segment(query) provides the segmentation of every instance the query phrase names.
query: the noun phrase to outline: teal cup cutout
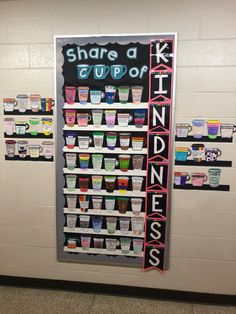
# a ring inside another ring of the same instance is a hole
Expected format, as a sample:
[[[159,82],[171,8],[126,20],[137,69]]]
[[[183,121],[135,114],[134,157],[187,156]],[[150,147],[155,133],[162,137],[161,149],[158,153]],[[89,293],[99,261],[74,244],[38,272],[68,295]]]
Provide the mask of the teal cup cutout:
[[[77,68],[78,79],[87,79],[89,76],[92,69],[92,65],[84,64],[79,64],[78,63]]]
[[[111,65],[110,70],[111,77],[115,80],[118,80],[122,78],[127,72],[127,66],[125,65]]]
[[[208,169],[209,177],[209,183],[210,187],[211,187],[215,188],[219,186],[220,182],[220,179],[221,169],[217,168],[210,168]]]
[[[181,149],[177,149],[176,147],[175,156],[176,161],[187,161],[188,157],[189,156],[191,155],[191,151],[188,149],[184,149],[184,147],[181,151]]]
[[[96,64],[98,65],[94,65],[93,75],[95,80],[102,80],[106,78],[109,72],[109,66],[107,66],[103,64]]]

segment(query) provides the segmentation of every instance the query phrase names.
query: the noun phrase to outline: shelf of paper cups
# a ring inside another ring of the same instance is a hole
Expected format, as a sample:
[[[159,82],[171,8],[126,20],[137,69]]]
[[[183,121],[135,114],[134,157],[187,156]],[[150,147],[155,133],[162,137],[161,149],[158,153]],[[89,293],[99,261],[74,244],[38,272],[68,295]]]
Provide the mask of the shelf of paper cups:
[[[138,234],[133,233],[132,231],[128,231],[127,233],[124,233],[119,230],[116,230],[115,233],[108,233],[107,229],[101,229],[101,232],[96,232],[92,229],[94,228],[72,228],[64,227],[64,229],[63,231],[67,233],[72,233],[87,234],[91,234],[109,236],[114,236],[131,237],[144,238],[144,233]]]
[[[125,193],[120,193],[120,191],[119,190],[115,190],[111,193],[106,191],[107,190],[101,190],[97,191],[89,188],[87,192],[83,192],[79,190],[81,189],[74,189],[73,191],[69,190],[66,188],[63,189],[64,193],[64,194],[68,194],[85,195],[96,195],[115,196],[140,197],[146,198],[146,192],[139,191],[137,192],[132,191],[128,191]]]
[[[143,103],[137,104],[129,103],[123,104],[119,103],[107,104],[108,103],[92,104],[93,103],[82,104],[78,103],[70,104],[65,103],[63,107],[63,109],[148,109],[148,103]]]
[[[121,250],[110,251],[106,249],[99,249],[89,248],[88,250],[84,250],[84,249],[80,247],[76,247],[75,249],[68,248],[67,246],[64,246],[64,252],[76,253],[93,254],[113,255],[122,256],[139,257],[143,257],[143,252],[140,254],[134,254],[134,251],[130,251],[129,253],[122,253]]]
[[[145,155],[147,154],[147,150],[148,149],[144,148],[141,150],[134,150],[131,148],[127,150],[123,150],[120,148],[116,148],[113,150],[107,149],[109,148],[104,147],[101,149],[99,149],[99,150],[93,147],[89,147],[88,149],[82,149],[78,147],[73,147],[75,148],[70,149],[65,146],[64,145],[63,152],[72,153],[82,153],[80,152],[89,153],[99,153],[118,154],[134,154],[138,155],[141,154]]]
[[[130,125],[126,127],[122,127],[118,125],[113,126],[115,127],[109,128],[105,125],[103,125],[100,127],[99,128],[93,125],[89,125],[86,127],[81,127],[77,125],[72,126],[74,127],[68,127],[66,124],[63,129],[65,131],[100,131],[115,132],[113,131],[121,132],[125,132],[127,129],[127,132],[147,132],[147,126],[144,125],[142,128],[135,127],[134,125]]]
[[[92,209],[88,209],[88,211],[84,212],[82,212],[79,208],[71,209],[71,210],[68,208],[64,208],[63,212],[65,213],[63,214],[72,214],[97,216],[105,216],[124,217],[144,217],[145,213],[144,212],[140,212],[139,215],[134,215],[132,211],[128,211],[125,213],[121,213],[117,210],[109,211],[105,209],[97,210]]]
[[[84,169],[76,168],[72,170],[70,170],[67,168],[63,168],[63,172],[66,174],[70,174],[89,175],[110,175],[123,176],[121,175],[130,176],[141,176],[145,177],[146,175],[146,170],[129,170],[126,172],[120,170],[108,171],[107,171],[104,169],[99,170],[99,171],[91,169]]]

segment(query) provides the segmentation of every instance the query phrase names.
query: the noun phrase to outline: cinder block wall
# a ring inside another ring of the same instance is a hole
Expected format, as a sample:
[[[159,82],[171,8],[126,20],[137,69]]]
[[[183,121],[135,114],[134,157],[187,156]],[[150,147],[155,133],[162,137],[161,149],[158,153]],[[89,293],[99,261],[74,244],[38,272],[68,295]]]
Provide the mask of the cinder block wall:
[[[154,0],[140,1],[130,0],[110,1],[106,0],[94,1],[26,1],[0,1],[0,98],[14,96],[18,93],[39,93],[43,96],[53,96],[53,35],[60,35],[114,33],[178,32],[178,45],[176,101],[176,121],[191,121],[192,117],[218,118],[222,121],[236,123],[236,4],[234,0],[164,1]],[[143,273],[140,269],[119,267],[96,266],[85,264],[58,263],[56,259],[55,163],[4,162],[5,146],[3,136],[3,113],[1,108],[0,122],[0,275],[8,275],[105,283],[204,292],[236,294],[236,157],[236,143],[217,145],[224,151],[225,159],[233,160],[233,167],[223,170],[222,182],[231,185],[231,192],[173,191],[172,208],[170,270],[164,274],[154,271]]]

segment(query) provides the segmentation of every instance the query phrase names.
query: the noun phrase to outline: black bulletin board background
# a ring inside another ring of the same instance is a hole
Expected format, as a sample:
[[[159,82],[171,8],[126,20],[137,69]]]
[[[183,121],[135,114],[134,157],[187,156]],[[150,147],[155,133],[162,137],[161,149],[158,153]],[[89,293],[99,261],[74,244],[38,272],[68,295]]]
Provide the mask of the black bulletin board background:
[[[77,59],[73,62],[68,62],[68,58],[66,54],[67,50],[71,48],[74,49],[75,55],[77,50],[77,44],[66,44],[62,49],[62,53],[64,57],[63,72],[64,81],[63,90],[65,86],[88,86],[92,89],[98,89],[103,90],[105,85],[124,86],[140,85],[144,87],[142,98],[143,102],[148,100],[148,71],[143,74],[142,78],[136,77],[137,78],[132,78],[125,75],[120,79],[113,79],[109,73],[105,79],[101,80],[95,80],[91,72],[88,79],[79,80],[77,77],[77,70],[76,65],[80,64],[84,64],[88,63],[86,59],[79,60]],[[105,57],[101,59],[95,59],[89,58],[89,62],[90,65],[103,64],[106,66],[109,66],[118,64],[125,65],[129,62],[128,66],[128,70],[134,67],[140,68],[144,65],[149,68],[149,53],[150,48],[149,44],[142,44],[135,42],[136,43],[125,44],[111,43],[103,45],[99,44],[88,44],[79,47],[87,51],[92,48],[99,48],[97,49],[105,48],[110,51],[114,50],[118,53],[118,57],[116,60],[112,61]],[[127,58],[126,53],[128,49],[133,47],[137,47],[137,59]],[[119,99],[116,93],[116,101]],[[78,101],[77,94],[76,96],[76,101]],[[81,54],[82,58],[85,55]]]

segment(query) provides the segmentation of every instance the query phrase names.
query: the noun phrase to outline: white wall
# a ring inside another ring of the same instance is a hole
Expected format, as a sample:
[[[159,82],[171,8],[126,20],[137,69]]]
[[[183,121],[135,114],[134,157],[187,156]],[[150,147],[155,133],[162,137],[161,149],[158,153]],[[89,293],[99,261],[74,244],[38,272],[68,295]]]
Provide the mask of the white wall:
[[[236,123],[236,4],[235,0],[215,1],[205,0],[193,1],[189,0],[169,1],[150,0],[144,1],[131,0],[110,1],[112,0],[84,1],[75,0],[42,2],[43,1],[0,1],[0,98],[14,96],[18,93],[39,93],[45,96],[53,95],[53,35],[107,33],[170,32],[178,32],[177,86],[176,93],[176,120],[191,121],[192,117],[215,117]],[[4,161],[5,147],[2,126],[3,118],[1,110],[0,143],[1,155],[0,166],[0,275],[7,275],[106,283],[181,290],[231,294],[236,294],[236,169],[236,142],[222,145],[229,159],[233,160],[233,168],[224,169],[224,183],[230,183],[232,192],[173,191],[171,234],[170,269],[165,275],[153,270],[143,274],[142,269],[74,264],[57,262],[56,251],[55,163],[44,163],[10,162]]]

